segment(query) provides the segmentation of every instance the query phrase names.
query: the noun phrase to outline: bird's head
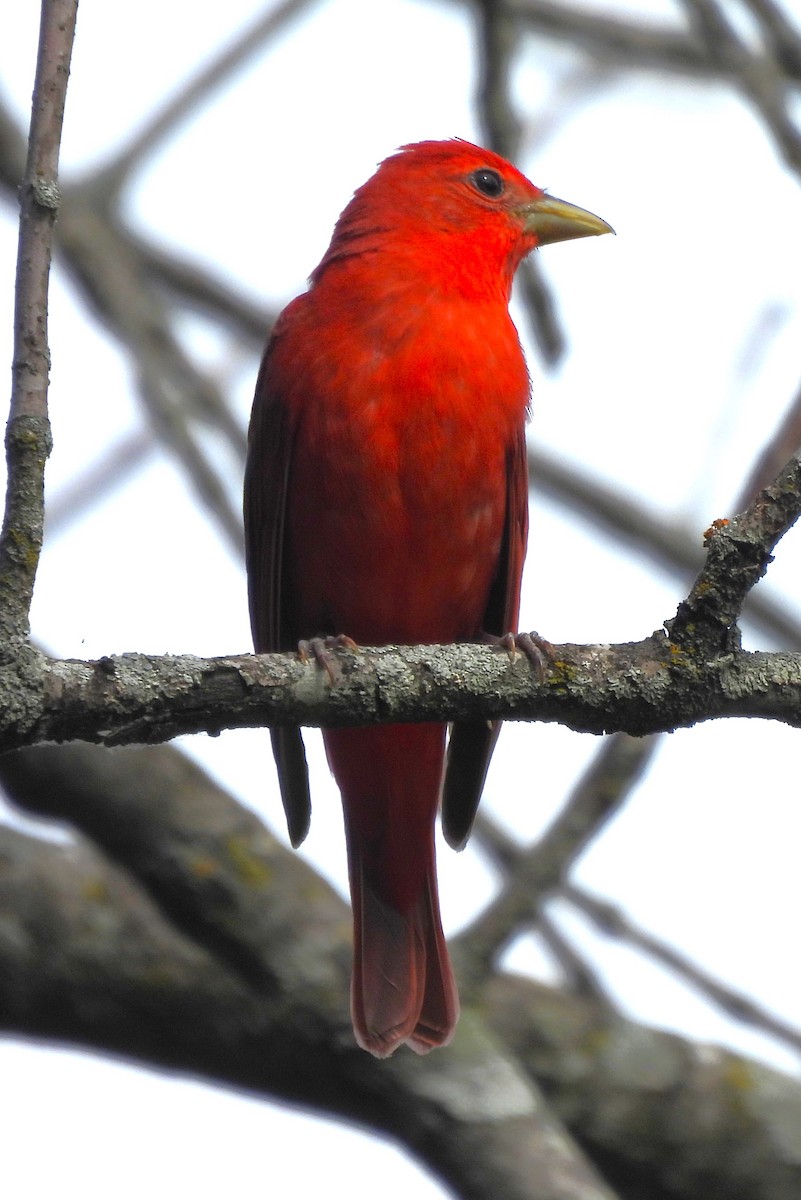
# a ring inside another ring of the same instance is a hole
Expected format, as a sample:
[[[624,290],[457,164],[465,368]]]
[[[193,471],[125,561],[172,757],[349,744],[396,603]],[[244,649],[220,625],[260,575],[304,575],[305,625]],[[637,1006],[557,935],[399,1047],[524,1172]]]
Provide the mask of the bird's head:
[[[523,257],[535,248],[550,243],[613,232],[611,226],[592,213],[554,197],[534,185],[503,157],[459,139],[408,144],[381,163],[375,174],[359,189],[338,220],[330,248],[317,272],[335,260],[371,252],[405,258],[434,273],[460,262],[467,270],[490,274],[508,284]]]

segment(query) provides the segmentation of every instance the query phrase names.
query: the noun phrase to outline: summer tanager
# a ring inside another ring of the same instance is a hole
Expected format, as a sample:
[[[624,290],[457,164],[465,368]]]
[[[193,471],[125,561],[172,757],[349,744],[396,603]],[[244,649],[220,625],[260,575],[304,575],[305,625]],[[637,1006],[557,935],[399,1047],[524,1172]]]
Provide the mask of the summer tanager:
[[[410,144],[386,160],[346,206],[308,289],[283,311],[264,354],[253,407],[245,488],[247,562],[253,635],[257,652],[289,650],[307,639],[346,636],[361,644],[447,643],[515,632],[527,535],[527,476],[524,431],[531,382],[508,304],[513,277],[522,258],[539,245],[611,231],[598,217],[544,194],[504,159],[461,140]],[[434,822],[441,800],[446,840],[461,848],[469,833],[499,728],[475,721],[452,727],[446,765],[444,723],[326,730],[327,757],[342,794],[354,922],[354,953],[351,1004],[356,1039],[381,1058],[405,1042],[418,1053],[449,1042],[458,1016],[458,998],[441,924],[435,871]],[[308,830],[311,801],[300,729],[275,728],[272,741],[291,840],[299,845]],[[324,662],[326,643],[312,642],[313,649]]]

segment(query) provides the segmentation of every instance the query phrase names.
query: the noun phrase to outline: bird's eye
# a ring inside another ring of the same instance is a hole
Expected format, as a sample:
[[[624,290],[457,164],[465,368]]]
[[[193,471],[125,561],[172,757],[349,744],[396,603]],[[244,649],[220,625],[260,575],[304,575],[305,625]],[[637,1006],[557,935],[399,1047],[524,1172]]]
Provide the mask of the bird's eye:
[[[505,185],[501,176],[497,171],[487,168],[483,168],[475,171],[470,178],[475,187],[483,194],[491,198],[497,198],[503,193]]]

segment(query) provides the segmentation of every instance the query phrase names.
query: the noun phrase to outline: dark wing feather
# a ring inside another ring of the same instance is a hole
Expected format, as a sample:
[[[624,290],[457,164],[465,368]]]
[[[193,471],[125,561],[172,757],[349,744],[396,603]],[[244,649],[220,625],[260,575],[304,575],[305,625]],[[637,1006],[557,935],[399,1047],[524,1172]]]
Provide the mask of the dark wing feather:
[[[498,568],[489,596],[483,624],[484,632],[501,636],[508,632],[517,632],[521,580],[528,536],[528,477],[525,432],[521,429],[515,445],[510,452],[507,464],[507,499],[504,532]],[[456,850],[462,849],[468,840],[482,792],[490,761],[500,729],[500,722],[456,722],[451,729],[442,798],[442,822],[445,839]]]
[[[249,433],[244,495],[245,544],[251,624],[256,652],[272,652],[295,648],[287,615],[291,608],[284,572],[284,548],[287,490],[291,467],[293,439],[285,405],[269,386],[270,346],[268,346],[259,375]],[[308,774],[300,727],[287,726],[271,729],[272,745],[291,844],[298,847],[308,832],[311,810]]]

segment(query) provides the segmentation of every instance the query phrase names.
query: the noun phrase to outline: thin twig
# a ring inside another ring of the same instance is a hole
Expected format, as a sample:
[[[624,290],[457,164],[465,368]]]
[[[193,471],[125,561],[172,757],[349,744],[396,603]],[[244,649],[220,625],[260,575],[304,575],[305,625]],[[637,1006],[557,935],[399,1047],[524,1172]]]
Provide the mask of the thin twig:
[[[610,1016],[621,1012],[602,982],[600,974],[575,947],[544,909],[539,915],[537,930],[548,951],[560,968],[567,988],[574,995],[591,1000],[595,1005],[607,1011]]]
[[[615,539],[629,545],[664,569],[674,572],[684,581],[694,578],[704,561],[700,532],[666,521],[664,514],[652,512],[634,497],[627,497],[619,489],[608,486],[586,473],[576,464],[567,464],[542,449],[529,447],[528,458],[532,491],[554,498],[557,502],[574,511]],[[742,616],[787,649],[801,647],[801,622],[796,612],[760,591],[749,593]],[[746,505],[734,504],[734,511]]]
[[[742,489],[735,508],[739,509],[751,503],[757,492],[766,487],[777,476],[784,465],[801,450],[801,389],[800,387],[783,419],[757,459],[751,473]]]
[[[757,20],[767,43],[778,63],[795,79],[801,78],[801,33],[794,27],[785,14],[773,0],[744,0],[746,6]]]
[[[136,167],[180,124],[195,113],[201,102],[207,101],[211,92],[218,88],[271,38],[282,32],[290,22],[313,4],[316,0],[285,0],[281,4],[261,16],[238,35],[235,40],[182,88],[150,122],[143,127],[126,148],[121,151],[94,182],[102,184],[103,190],[118,191]]]
[[[477,982],[484,977],[500,953],[521,928],[525,928],[538,913],[541,901],[563,881],[571,865],[620,807],[650,760],[652,749],[650,740],[618,735],[607,740],[586,774],[578,783],[567,803],[537,844],[519,855],[506,878],[502,892],[460,936],[456,944],[461,975]]]
[[[49,360],[47,307],[54,224],[59,206],[58,167],[62,126],[78,0],[43,0],[26,170],[20,197],[21,213],[17,267],[11,407],[6,432],[6,452],[8,471],[5,514],[0,543],[0,631],[6,641],[22,641],[29,633],[29,612],[42,543],[44,515],[44,468],[52,443],[48,409]]]
[[[506,0],[506,11],[524,28],[579,48],[602,62],[625,68],[642,68],[696,75],[713,76],[718,73],[700,46],[683,31],[637,18],[631,21],[554,0]]]
[[[729,522],[720,522],[709,529],[707,559],[687,599],[680,604],[675,618],[665,624],[672,641],[684,650],[718,653],[734,648],[738,643],[736,627],[746,596],[766,571],[776,544],[801,516],[801,460],[793,459],[770,486],[761,491],[750,506]]]
[[[530,923],[531,931],[538,934],[562,971],[566,985],[573,994],[585,996],[611,1010],[613,1006],[606,990],[603,986],[597,973],[567,940],[552,920],[540,908]],[[482,811],[477,817],[473,836],[497,867],[506,875],[514,870],[524,852],[523,848],[501,828],[498,823]]]
[[[480,73],[477,100],[479,114],[487,144],[508,159],[515,160],[519,150],[522,128],[509,96],[509,81],[512,59],[517,43],[517,31],[509,17],[503,0],[480,0],[477,13]],[[535,257],[530,257],[522,263],[517,275],[516,288],[521,292],[532,335],[546,363],[553,366],[563,357],[566,343],[553,296]]]
[[[675,975],[701,993],[730,1017],[770,1035],[801,1054],[801,1031],[768,1012],[747,996],[721,983],[683,954],[668,946],[638,926],[619,908],[571,884],[565,884],[559,895],[588,917],[601,932],[634,947],[669,969]]]
[[[801,134],[790,114],[791,95],[788,82],[778,62],[768,53],[751,52],[741,40],[719,5],[713,0],[682,0],[692,26],[699,40],[705,47],[710,60],[738,87],[761,117],[787,166],[801,179]]]
[[[59,532],[87,510],[97,507],[102,498],[126,483],[131,473],[138,469],[155,450],[157,445],[151,430],[137,430],[124,435],[108,448],[76,479],[62,486],[48,502],[46,512],[46,526],[48,537]]]
[[[57,248],[90,307],[129,353],[135,367],[142,400],[161,439],[183,467],[202,504],[212,513],[237,553],[242,551],[241,517],[238,506],[231,501],[222,472],[203,445],[197,423],[221,433],[236,465],[245,457],[245,432],[212,377],[189,358],[174,331],[174,311],[165,298],[166,272],[158,266],[158,252],[146,255],[147,242],[121,226],[119,214],[105,203],[98,189],[85,186],[66,189],[60,213]],[[215,281],[210,279],[205,299],[211,304],[220,300],[223,317],[231,317],[233,304],[224,302]],[[13,158],[19,142],[11,119],[5,149]],[[254,315],[249,313],[246,334],[253,341]]]
[[[204,507],[212,513],[236,551],[241,552],[242,540],[240,508],[231,501],[223,470],[204,446],[199,425],[219,432],[237,465],[244,457],[245,433],[214,379],[187,355],[174,329],[175,311],[149,281],[135,246],[102,207],[83,203],[80,196],[70,193],[65,203],[60,242],[68,268],[74,272],[82,291],[103,322],[129,351],[134,365],[140,396],[158,436],[181,464]]]
[[[132,231],[127,231],[149,280],[169,292],[188,308],[192,309],[231,329],[238,338],[246,339],[259,350],[264,346],[277,315],[260,304],[245,297],[241,292],[230,287],[222,280],[214,276],[207,268],[180,256],[173,247],[168,253]]]

